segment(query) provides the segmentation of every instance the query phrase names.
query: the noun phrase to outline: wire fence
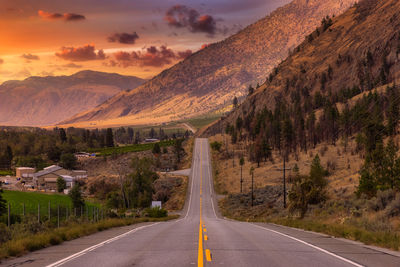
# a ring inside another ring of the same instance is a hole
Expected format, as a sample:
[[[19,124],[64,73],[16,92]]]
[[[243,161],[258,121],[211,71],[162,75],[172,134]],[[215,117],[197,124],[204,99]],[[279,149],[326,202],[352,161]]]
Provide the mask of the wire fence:
[[[35,204],[29,203],[23,203],[11,205],[11,203],[7,203],[7,215],[0,218],[8,227],[16,223],[22,222],[28,219],[35,219],[39,223],[46,223],[54,227],[59,227],[66,223],[72,221],[97,222],[105,219],[107,215],[104,209],[95,206],[85,205],[79,207],[75,207],[68,205],[53,204],[48,201],[48,205],[44,206],[39,203]]]

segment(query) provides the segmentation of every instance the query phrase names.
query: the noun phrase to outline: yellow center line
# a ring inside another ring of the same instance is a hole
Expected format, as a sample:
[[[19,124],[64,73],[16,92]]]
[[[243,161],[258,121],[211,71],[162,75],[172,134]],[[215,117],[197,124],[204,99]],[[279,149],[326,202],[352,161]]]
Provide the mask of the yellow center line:
[[[202,196],[201,198],[202,192],[202,168],[201,164],[202,152],[202,147],[201,145],[200,154],[200,197],[200,215],[199,232],[199,236],[198,255],[198,267],[203,267],[204,263],[203,243],[202,221]]]
[[[199,236],[198,257],[198,267],[203,267],[204,265],[204,258],[203,237],[203,232],[207,232],[207,229],[205,228],[205,224],[203,224],[202,217],[202,183],[203,179],[202,170],[201,160],[202,160],[203,147],[201,145],[200,152],[200,202],[200,213],[199,232]],[[206,249],[205,251],[206,259],[209,263],[212,260],[211,255],[210,249]],[[204,240],[206,241],[208,240],[208,236],[204,234]]]
[[[206,249],[206,258],[208,262],[211,262],[212,260],[211,253],[209,249]]]

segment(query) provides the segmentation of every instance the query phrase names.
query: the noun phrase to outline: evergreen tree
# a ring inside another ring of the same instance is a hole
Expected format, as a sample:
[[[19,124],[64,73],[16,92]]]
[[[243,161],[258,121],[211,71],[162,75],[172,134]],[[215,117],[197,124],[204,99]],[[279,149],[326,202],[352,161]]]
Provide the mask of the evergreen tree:
[[[72,188],[69,193],[69,198],[70,196],[73,206],[73,208],[79,209],[85,205],[85,203],[81,193],[81,190],[79,184],[75,184]]]
[[[154,189],[153,186],[154,181],[159,177],[152,169],[153,163],[150,159],[146,158],[139,159],[137,157],[132,160],[131,166],[134,171],[130,176],[130,184],[128,188],[130,201],[133,205],[133,207],[140,208],[144,208],[150,206]]]
[[[251,84],[248,89],[248,94],[249,96],[253,94],[254,93],[254,89]]]
[[[66,189],[66,184],[65,180],[61,177],[58,177],[56,182],[57,184],[57,190],[59,193],[63,192],[64,189]]]
[[[111,128],[107,128],[106,132],[106,136],[105,145],[108,147],[114,147],[114,139],[113,132]]]
[[[161,149],[160,148],[159,143],[155,143],[153,147],[152,152],[154,154],[160,154],[161,153]]]
[[[8,213],[7,212],[7,202],[3,197],[2,195],[3,191],[0,187],[0,217],[4,214]],[[0,185],[1,187],[1,183]]]
[[[75,168],[77,163],[77,160],[74,154],[70,153],[65,153],[67,154],[62,154],[60,160],[61,166],[66,169],[71,170]]]
[[[59,136],[62,143],[66,142],[67,140],[67,136],[65,130],[62,128],[60,128],[59,131]]]
[[[238,105],[238,100],[236,96],[233,98],[233,105],[235,109]]]

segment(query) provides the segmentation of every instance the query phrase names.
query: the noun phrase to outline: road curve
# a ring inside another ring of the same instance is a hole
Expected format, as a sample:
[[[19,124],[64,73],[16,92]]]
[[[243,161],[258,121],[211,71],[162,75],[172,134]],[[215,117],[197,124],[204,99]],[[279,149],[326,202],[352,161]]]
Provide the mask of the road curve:
[[[256,224],[232,221],[224,219],[218,216],[213,190],[208,139],[196,139],[193,160],[188,199],[182,218],[174,221],[141,225],[121,234],[93,245],[82,246],[82,250],[71,254],[59,253],[59,255],[41,254],[43,258],[50,257],[53,262],[48,262],[46,266],[197,266],[327,266],[400,266],[400,257],[396,253],[365,246],[357,243],[333,238],[327,236],[269,224]],[[8,262],[8,266],[30,265],[26,258],[18,264]],[[64,244],[57,247],[63,248]]]

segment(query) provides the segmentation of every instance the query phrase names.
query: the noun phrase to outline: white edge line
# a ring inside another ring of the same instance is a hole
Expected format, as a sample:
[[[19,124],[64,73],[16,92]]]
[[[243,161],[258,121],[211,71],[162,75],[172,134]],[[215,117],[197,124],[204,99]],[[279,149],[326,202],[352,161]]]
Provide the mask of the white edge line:
[[[64,264],[89,252],[103,246],[104,245],[110,243],[130,234],[140,230],[146,228],[159,224],[161,222],[158,222],[153,224],[149,225],[142,226],[131,230],[125,233],[107,240],[95,245],[85,249],[68,257],[67,257],[56,262],[48,265],[45,267],[51,267],[60,266]]]
[[[249,223],[255,227],[262,229],[266,231],[272,232],[274,233],[296,241],[313,248],[322,252],[329,255],[348,263],[354,266],[360,267],[364,267],[364,266],[354,262],[350,260],[333,253],[321,248],[304,241],[288,235],[280,232],[263,227],[252,223]]]
[[[218,219],[218,217],[216,213],[216,211],[214,207],[213,201],[213,197],[212,188],[213,188],[211,184],[211,179],[212,181],[213,177],[211,173],[210,166],[211,162],[210,157],[209,143],[207,138],[206,140],[208,154],[208,158],[209,158],[207,166],[208,167],[209,179],[210,194],[212,207],[214,214],[216,219]]]
[[[193,190],[194,172],[195,171],[196,157],[196,149],[195,151],[196,146],[195,146],[192,157],[193,157],[192,173],[190,179],[191,177],[191,186],[189,199],[189,203],[187,212],[184,218],[182,219],[186,219],[188,217],[191,206],[191,202]],[[196,141],[195,139],[195,144],[193,145],[196,145]],[[181,219],[176,222],[183,220]]]

